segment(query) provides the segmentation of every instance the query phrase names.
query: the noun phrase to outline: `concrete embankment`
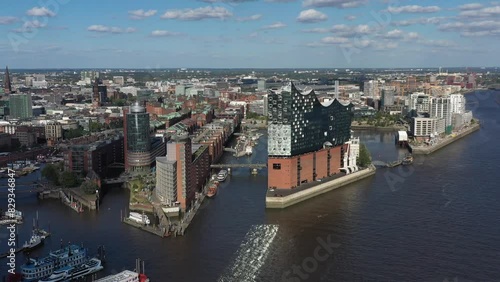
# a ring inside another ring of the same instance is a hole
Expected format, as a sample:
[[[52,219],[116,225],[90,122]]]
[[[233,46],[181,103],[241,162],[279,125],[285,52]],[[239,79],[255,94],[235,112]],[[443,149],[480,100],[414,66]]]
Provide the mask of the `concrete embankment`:
[[[450,136],[443,140],[439,143],[435,145],[431,146],[424,146],[426,147],[419,146],[409,145],[409,149],[412,154],[419,155],[417,154],[423,155],[427,155],[432,153],[468,135],[480,129],[480,124],[477,123],[473,125],[461,132],[456,134],[454,137]]]
[[[285,208],[333,190],[344,186],[357,181],[368,177],[375,174],[376,170],[375,166],[371,165],[369,168],[347,175],[337,179],[332,180],[304,190],[282,197],[266,197],[266,208]]]

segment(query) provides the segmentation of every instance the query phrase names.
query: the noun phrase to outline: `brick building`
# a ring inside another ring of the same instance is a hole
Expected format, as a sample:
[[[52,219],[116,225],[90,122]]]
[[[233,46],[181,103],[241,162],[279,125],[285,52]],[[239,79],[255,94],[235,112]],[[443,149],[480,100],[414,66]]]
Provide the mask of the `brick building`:
[[[351,137],[350,127],[352,119],[353,104],[344,105],[335,99],[325,103],[320,103],[313,90],[299,90],[292,83],[279,90],[270,91],[268,108],[269,126],[268,130],[269,134],[268,145],[269,154],[268,163],[268,188],[289,189],[295,188],[305,183],[309,183],[340,172],[341,168],[345,167],[343,157],[346,150],[345,143],[349,141]]]

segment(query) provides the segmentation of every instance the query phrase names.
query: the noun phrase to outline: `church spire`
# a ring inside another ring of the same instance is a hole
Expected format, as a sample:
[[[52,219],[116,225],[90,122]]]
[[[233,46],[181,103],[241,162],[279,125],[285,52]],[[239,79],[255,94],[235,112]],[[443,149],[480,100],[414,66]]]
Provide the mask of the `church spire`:
[[[6,66],[5,76],[4,81],[4,92],[7,94],[11,94],[12,92],[11,82],[9,73],[8,66]]]

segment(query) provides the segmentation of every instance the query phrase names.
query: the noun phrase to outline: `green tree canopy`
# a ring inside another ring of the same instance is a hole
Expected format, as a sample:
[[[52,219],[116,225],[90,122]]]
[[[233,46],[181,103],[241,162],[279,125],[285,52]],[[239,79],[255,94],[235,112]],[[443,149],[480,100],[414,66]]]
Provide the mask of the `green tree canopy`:
[[[60,183],[65,187],[70,187],[68,188],[75,187],[78,185],[78,179],[76,174],[72,172],[64,171],[60,176]]]
[[[84,182],[81,187],[83,191],[87,194],[95,194],[96,192],[99,188],[97,184],[95,182],[87,180],[87,181]]]
[[[370,153],[366,146],[364,144],[360,144],[360,149],[359,156],[357,160],[357,162],[358,166],[365,167],[369,166],[371,163],[371,158]]]
[[[59,171],[56,165],[52,164],[47,164],[42,170],[42,176],[46,178],[48,180],[53,184],[55,185],[59,185]]]

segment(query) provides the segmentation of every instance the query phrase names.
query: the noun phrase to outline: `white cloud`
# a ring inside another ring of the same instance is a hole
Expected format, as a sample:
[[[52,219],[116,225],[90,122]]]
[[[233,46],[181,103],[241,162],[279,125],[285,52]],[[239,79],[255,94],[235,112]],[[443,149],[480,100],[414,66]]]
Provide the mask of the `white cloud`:
[[[308,7],[328,7],[347,8],[353,8],[358,7],[364,5],[368,3],[368,0],[304,0],[303,2],[303,6]]]
[[[206,19],[215,19],[213,18],[224,19],[229,18],[234,15],[224,7],[212,7],[208,6],[206,7],[202,7],[193,9],[173,10],[166,11],[161,17],[163,19],[175,19],[187,21],[194,21]]]
[[[321,42],[327,44],[342,44],[350,42],[348,38],[340,37],[325,37],[321,39]]]
[[[318,11],[314,9],[310,9],[302,11],[301,11],[297,19],[298,22],[307,23],[315,23],[323,21],[327,21],[328,17],[327,15]]]
[[[296,0],[265,0],[265,2],[276,3],[285,3],[296,2]]]
[[[248,17],[242,17],[237,19],[237,21],[241,22],[256,21],[262,18],[262,15],[260,14],[256,14]]]
[[[30,33],[34,31],[36,29],[38,29],[46,27],[46,24],[44,24],[37,20],[32,20],[34,21],[26,21],[21,28],[15,29],[12,31],[19,33]]]
[[[470,4],[466,4],[459,6],[460,11],[461,10],[475,10],[483,8],[483,5],[479,3],[468,3]]]
[[[281,22],[278,22],[274,23],[270,25],[263,26],[262,29],[278,29],[286,27],[286,24],[285,24]]]
[[[373,28],[368,25],[358,25],[350,26],[342,24],[338,25],[334,25],[331,29],[330,31],[342,37],[355,37],[365,35],[369,35],[375,32],[375,28]]]
[[[352,21],[356,19],[358,17],[351,15],[343,17],[346,19],[344,20]]]
[[[54,12],[45,7],[33,7],[33,8],[27,11],[26,13],[28,16],[41,17],[55,17],[56,15]]]
[[[309,33],[327,33],[331,31],[331,29],[327,28],[313,28],[311,29],[306,29],[302,30],[302,32]]]
[[[439,30],[449,32],[460,32],[461,35],[465,37],[493,36],[497,36],[500,35],[500,21],[494,20],[480,20],[478,21],[452,22],[439,25],[438,28]]]
[[[143,19],[156,15],[157,11],[158,10],[148,10],[146,11],[142,9],[140,9],[138,10],[129,11],[128,13],[130,18],[135,20],[139,20]]]
[[[19,20],[15,17],[7,16],[0,16],[0,25],[6,25],[14,23],[18,21]]]
[[[438,12],[442,9],[441,8],[437,6],[426,6],[412,5],[408,5],[406,6],[396,7],[390,6],[387,10],[388,12],[397,14],[398,13],[431,13]]]
[[[406,20],[399,21],[395,21],[391,22],[392,27],[393,26],[408,26],[418,24],[424,25],[429,24],[438,24],[442,22],[447,19],[449,18],[445,17],[420,17],[422,18],[417,18]]]
[[[500,6],[491,6],[493,7],[489,7],[480,9],[470,10],[464,11],[459,14],[459,17],[468,18],[495,18],[500,17]]]
[[[176,36],[180,34],[176,32],[173,32],[165,30],[156,30],[151,33],[151,36],[156,37],[165,37]]]
[[[102,33],[111,33],[115,34],[130,33],[136,32],[136,29],[131,27],[124,29],[116,27],[112,27],[101,25],[92,25],[87,28],[88,31]]]

